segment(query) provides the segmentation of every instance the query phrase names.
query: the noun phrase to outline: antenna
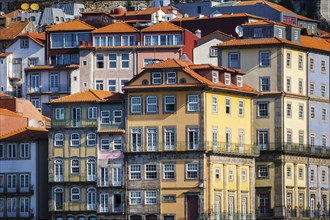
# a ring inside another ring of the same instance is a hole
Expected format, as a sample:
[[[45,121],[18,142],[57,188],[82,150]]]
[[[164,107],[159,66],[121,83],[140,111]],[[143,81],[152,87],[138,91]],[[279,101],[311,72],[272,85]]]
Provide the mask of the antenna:
[[[31,4],[30,8],[35,11],[39,10],[39,5],[36,3],[32,3],[34,4]]]
[[[21,6],[22,11],[23,10],[26,10],[30,8],[28,7],[30,7],[28,3],[23,3]]]
[[[238,25],[237,27],[236,25],[235,31],[239,37],[242,37],[243,35],[243,30],[242,26]]]

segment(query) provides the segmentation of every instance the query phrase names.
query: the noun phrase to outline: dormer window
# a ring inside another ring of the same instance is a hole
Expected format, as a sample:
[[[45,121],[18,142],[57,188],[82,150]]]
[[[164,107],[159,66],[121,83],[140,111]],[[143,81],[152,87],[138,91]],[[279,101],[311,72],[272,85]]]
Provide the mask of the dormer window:
[[[29,46],[29,40],[26,38],[22,39],[21,40],[21,48],[28,48]]]
[[[176,72],[167,72],[166,75],[166,83],[169,84],[175,84],[176,82]]]
[[[230,77],[231,79],[231,77],[229,73],[225,73],[225,83],[226,85],[230,85],[231,81]]]
[[[238,87],[242,87],[243,85],[243,77],[241,76],[237,76],[237,85]]]
[[[212,74],[212,82],[214,83],[218,83],[219,79],[218,78],[218,74],[219,73],[215,72],[213,73]]]
[[[298,31],[296,30],[294,30],[294,40],[297,41],[298,41]]]
[[[283,33],[282,29],[278,29],[278,36],[279,38],[283,38]]]
[[[153,72],[152,75],[152,84],[157,84],[155,85],[160,84],[161,84],[161,80],[162,82],[161,77],[161,73],[159,72]]]
[[[263,36],[262,29],[260,28],[255,28],[254,31],[254,38],[262,38]]]

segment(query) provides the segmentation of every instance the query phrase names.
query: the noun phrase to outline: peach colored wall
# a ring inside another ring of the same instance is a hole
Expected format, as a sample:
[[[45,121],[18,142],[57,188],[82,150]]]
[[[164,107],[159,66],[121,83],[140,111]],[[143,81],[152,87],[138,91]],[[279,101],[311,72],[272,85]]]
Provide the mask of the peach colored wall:
[[[138,59],[138,72],[139,74],[142,70],[145,58],[152,59],[158,59],[162,60],[173,59],[173,58],[177,59],[181,56],[180,55],[179,49],[163,49],[160,51],[161,50],[156,48],[153,50],[154,49],[146,50],[141,50],[139,51],[137,57],[138,55],[137,61]]]

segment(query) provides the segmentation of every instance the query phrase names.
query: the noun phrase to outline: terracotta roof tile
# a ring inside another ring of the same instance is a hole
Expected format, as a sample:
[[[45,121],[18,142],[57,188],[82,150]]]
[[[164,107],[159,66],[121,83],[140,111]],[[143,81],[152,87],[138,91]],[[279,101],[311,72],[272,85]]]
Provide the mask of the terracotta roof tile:
[[[71,64],[67,66],[60,66],[44,65],[34,66],[26,68],[24,69],[27,71],[44,70],[69,70],[78,69],[79,67],[80,66],[75,64]]]
[[[122,21],[111,24],[104,27],[97,29],[91,32],[96,33],[133,33],[138,32],[138,30],[130,25],[129,25],[124,22],[120,22]]]
[[[44,32],[39,34],[40,33],[31,32],[27,32],[22,34],[20,34],[17,38],[16,36],[15,40],[10,43],[7,47],[8,47],[14,43],[20,38],[24,37],[28,37],[29,38],[37,44],[43,47],[45,43],[46,37],[45,39],[45,34]]]
[[[254,15],[247,13],[236,13],[232,14],[224,14],[214,17],[205,16],[201,18],[195,17],[190,17],[176,18],[171,21],[178,21],[191,20],[195,20],[212,19],[224,19],[228,18],[243,17],[247,17],[259,19],[266,19],[266,18]]]
[[[0,40],[11,40],[15,38],[21,33],[24,32],[25,27],[27,26],[29,22],[27,21],[12,21],[8,26],[7,28],[2,28],[0,31]]]
[[[9,110],[4,108],[0,108],[0,115],[8,116],[17,117],[23,117],[21,116],[15,112]]]
[[[258,0],[256,1],[241,1],[235,4],[234,6],[246,6],[262,4],[268,5],[270,7],[280,12],[284,12],[288,13],[295,14],[295,13],[288,9],[282,6],[268,1],[262,0]]]
[[[123,99],[122,94],[109,92],[110,91],[96,90],[90,89],[77,93],[73,94],[63,97],[53,100],[49,103],[53,103],[82,102],[96,102],[115,101],[119,101]]]
[[[51,27],[46,30],[47,32],[51,32],[56,31],[56,32],[65,31],[91,31],[95,29],[96,28],[82,21],[77,19],[77,20],[72,21],[68,22],[64,22],[53,26]]]
[[[297,15],[297,18],[301,20],[305,20],[314,22],[318,22],[320,21],[316,20],[300,15]]]
[[[156,24],[146,28],[142,29],[142,32],[159,32],[176,31],[183,31],[184,29],[172,23],[168,22],[162,22],[157,24]]]
[[[0,97],[11,97],[11,96],[6,94],[0,93]]]
[[[260,20],[262,21],[257,21],[249,23],[243,24],[241,25],[244,26],[251,26],[268,25],[276,25],[288,27],[288,26],[293,27],[300,28],[300,29],[303,27],[294,25],[281,22],[277,22],[269,20]]]
[[[15,140],[15,141],[27,139],[46,138],[47,138],[48,130],[44,128],[25,127],[14,131],[0,136],[0,140],[5,140],[3,139],[11,140]]]
[[[0,58],[4,58],[10,55],[12,53],[0,53]]]

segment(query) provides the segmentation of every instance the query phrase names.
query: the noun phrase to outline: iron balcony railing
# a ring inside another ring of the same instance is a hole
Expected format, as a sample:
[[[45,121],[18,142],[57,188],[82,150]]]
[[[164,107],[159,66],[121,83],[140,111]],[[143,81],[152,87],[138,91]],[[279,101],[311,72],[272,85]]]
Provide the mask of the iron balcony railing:
[[[28,93],[70,93],[70,89],[68,85],[66,84],[60,84],[56,86],[55,86],[48,84],[44,84],[40,85],[27,87]]]
[[[196,151],[204,151],[221,154],[233,154],[252,155],[256,156],[259,155],[259,147],[254,145],[243,144],[231,143],[219,142],[215,143],[206,141],[208,142],[188,143],[190,142],[175,142],[170,144],[163,142],[158,142],[151,145],[146,144],[142,143],[141,145],[134,143],[130,142],[126,143],[126,152],[173,152]]]
[[[70,120],[72,121],[64,120],[52,120],[52,126],[53,128],[57,127],[66,128],[71,128],[88,127],[97,127],[98,125],[97,121],[95,120],[86,120],[76,121]]]
[[[303,144],[291,143],[287,143],[283,142],[285,143],[275,143],[259,144],[255,144],[260,147],[260,151],[281,151],[295,153],[315,154],[320,154],[328,156],[330,156],[330,146],[309,145]]]

